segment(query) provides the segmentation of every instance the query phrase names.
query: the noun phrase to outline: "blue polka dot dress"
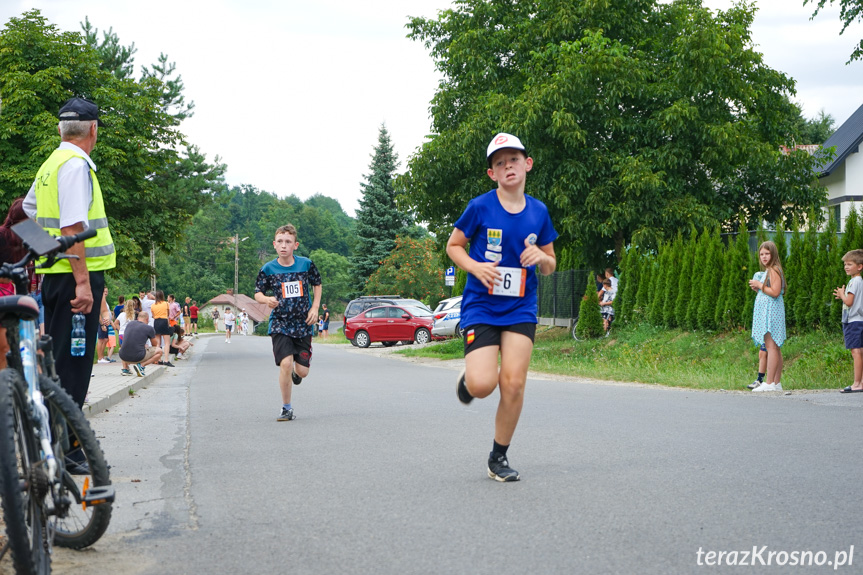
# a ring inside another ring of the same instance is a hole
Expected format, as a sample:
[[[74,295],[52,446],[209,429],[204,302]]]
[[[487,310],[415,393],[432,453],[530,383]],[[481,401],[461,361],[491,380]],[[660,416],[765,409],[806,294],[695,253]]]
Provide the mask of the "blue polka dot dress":
[[[759,290],[756,296],[754,307],[752,329],[752,338],[756,345],[760,346],[764,345],[766,333],[770,333],[774,342],[781,347],[786,338],[786,328],[784,302],[783,298],[784,286],[778,297],[774,298]],[[754,274],[753,279],[760,282],[766,281],[767,271],[761,271]]]

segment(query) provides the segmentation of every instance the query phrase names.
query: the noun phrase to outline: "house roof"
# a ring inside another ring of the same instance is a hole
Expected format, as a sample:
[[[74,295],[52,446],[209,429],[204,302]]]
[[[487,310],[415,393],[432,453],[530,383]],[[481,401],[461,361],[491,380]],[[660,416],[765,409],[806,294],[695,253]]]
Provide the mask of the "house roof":
[[[826,149],[835,146],[835,156],[831,161],[822,167],[820,172],[819,177],[824,177],[829,175],[837,168],[841,165],[850,154],[858,151],[861,141],[863,141],[863,105],[861,105],[834,133],[822,146]]]
[[[239,294],[236,296],[229,294],[220,294],[205,303],[203,307],[211,305],[218,306],[229,306],[240,310],[245,309],[251,319],[255,322],[267,321],[270,314],[270,309],[266,304],[262,304],[251,298],[243,294]]]

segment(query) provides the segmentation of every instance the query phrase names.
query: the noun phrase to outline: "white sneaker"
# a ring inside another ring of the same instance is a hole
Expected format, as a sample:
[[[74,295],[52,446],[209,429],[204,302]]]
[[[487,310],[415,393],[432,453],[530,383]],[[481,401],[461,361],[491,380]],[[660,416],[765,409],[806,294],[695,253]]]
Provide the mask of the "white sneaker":
[[[776,391],[781,390],[781,385],[778,390],[775,383],[763,383],[751,391],[756,392],[761,392]]]
[[[112,363],[109,359],[105,358],[103,358],[97,361],[98,364],[107,364]]]
[[[774,391],[784,391],[780,382],[776,382],[774,385]]]
[[[749,390],[752,390],[762,384],[762,382],[757,380],[755,380],[747,386]]]

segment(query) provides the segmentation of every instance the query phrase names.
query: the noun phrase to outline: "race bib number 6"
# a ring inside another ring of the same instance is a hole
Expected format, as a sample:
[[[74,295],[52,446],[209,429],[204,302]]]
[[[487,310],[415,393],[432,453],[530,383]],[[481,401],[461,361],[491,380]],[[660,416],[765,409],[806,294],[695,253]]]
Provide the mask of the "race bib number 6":
[[[494,295],[498,295],[512,297],[523,297],[524,295],[527,270],[524,268],[496,267],[501,276],[501,282],[493,284],[488,293]]]
[[[303,296],[303,285],[301,281],[293,281],[289,282],[282,282],[282,298],[292,298],[299,297]]]

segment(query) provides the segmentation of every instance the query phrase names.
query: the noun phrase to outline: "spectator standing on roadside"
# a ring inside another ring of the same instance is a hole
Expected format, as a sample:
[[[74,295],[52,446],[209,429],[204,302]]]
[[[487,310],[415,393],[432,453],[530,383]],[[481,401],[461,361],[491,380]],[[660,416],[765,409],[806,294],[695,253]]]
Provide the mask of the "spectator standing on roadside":
[[[52,268],[37,269],[37,273],[46,274],[42,287],[46,333],[52,337],[57,372],[61,374],[61,384],[79,406],[83,405],[90,384],[103,291],[105,284],[104,272],[115,267],[116,256],[94,163],[90,156],[98,138],[99,110],[96,104],[83,98],[70,98],[60,108],[58,129],[62,141],[40,168],[24,202],[24,211],[50,233],[57,235],[74,235],[92,227],[97,231],[96,236],[71,247],[66,253],[79,258],[59,260]],[[79,312],[85,315],[86,350],[84,356],[76,357],[71,354],[72,315]]]
[[[179,325],[181,316],[181,308],[174,295],[170,294],[167,299],[169,306],[169,313],[168,317],[169,321],[169,325],[172,327]]]
[[[618,288],[618,284],[619,280],[614,276],[614,272],[612,268],[605,268],[605,278],[610,280],[612,289],[617,292]]]
[[[604,331],[608,332],[610,326],[614,319],[615,311],[614,313],[613,302],[616,296],[616,291],[613,289],[611,280],[607,278],[603,281],[604,289],[602,299],[599,304],[604,326]]]
[[[328,337],[329,324],[330,318],[330,314],[327,304],[323,304],[322,322],[321,331],[322,338],[325,339]]]
[[[198,332],[198,319],[199,309],[195,300],[190,307],[190,318],[191,324],[193,331],[193,335],[197,338]]]
[[[215,332],[218,333],[218,327],[219,313],[218,309],[214,307],[212,314],[213,323]]]
[[[113,320],[112,314],[107,300],[108,288],[104,287],[99,322],[99,328],[97,334],[97,346],[96,350],[97,358],[97,363],[102,364],[114,363],[116,360],[110,359],[110,354],[105,354],[109,338],[109,328]]]
[[[142,311],[148,313],[149,323],[152,326],[154,326],[155,318],[154,318],[151,310],[153,305],[155,302],[155,296],[153,292],[146,292],[141,300],[142,306]]]
[[[783,296],[786,286],[780,259],[776,245],[771,241],[765,241],[760,245],[758,254],[761,271],[755,273],[749,284],[750,288],[757,292],[753,313],[752,338],[756,345],[767,348],[767,364],[766,381],[754,388],[752,392],[782,391],[781,376],[783,365],[781,347],[786,338],[785,312]]]
[[[155,302],[151,307],[154,321],[153,325],[156,335],[159,337],[163,360],[158,363],[161,365],[165,365],[169,367],[175,367],[168,361],[169,353],[170,340],[173,330],[168,321],[169,305],[165,298],[163,291],[157,290],[155,293]]]
[[[190,320],[191,318],[190,314],[191,298],[187,296],[184,301],[184,303],[182,306],[182,321],[181,323],[183,328],[186,333],[191,333],[191,324]]]
[[[465,368],[457,380],[457,396],[462,403],[468,404],[475,398],[484,398],[499,390],[499,397],[492,450],[488,458],[488,477],[502,482],[519,481],[520,475],[509,466],[507,453],[522,411],[527,373],[533,348],[537,319],[537,270],[544,275],[552,274],[556,267],[553,241],[558,237],[545,204],[525,193],[526,176],[534,164],[520,141],[513,135],[501,133],[495,136],[487,147],[488,175],[499,187],[473,199],[455,223],[445,250],[453,262],[468,273],[461,311],[461,321],[464,326]]]
[[[115,320],[121,315],[125,308],[125,296],[121,295],[118,298],[118,303],[113,309],[113,316]]]
[[[863,294],[863,280],[861,280],[861,271],[863,271],[863,250],[858,249],[847,252],[842,258],[846,274],[852,278],[847,284],[837,288],[833,292],[836,299],[842,300],[842,326],[846,349],[850,350],[853,360],[853,384],[841,390],[841,393],[848,393],[863,392]]]

